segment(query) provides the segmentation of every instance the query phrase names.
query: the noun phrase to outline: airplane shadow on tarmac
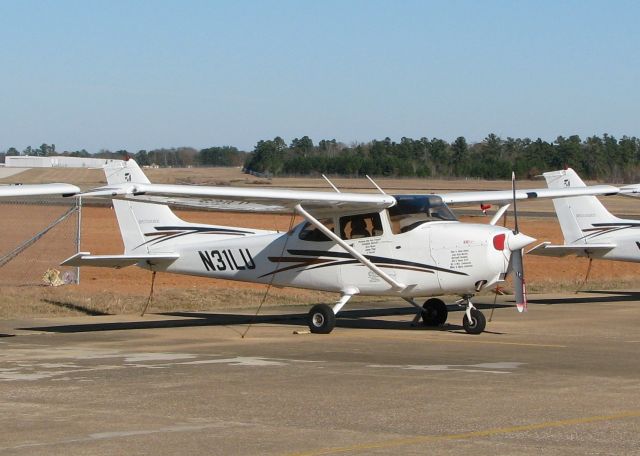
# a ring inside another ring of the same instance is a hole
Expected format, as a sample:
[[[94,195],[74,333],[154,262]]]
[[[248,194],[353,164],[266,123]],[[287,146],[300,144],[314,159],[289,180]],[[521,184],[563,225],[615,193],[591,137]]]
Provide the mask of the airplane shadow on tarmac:
[[[529,304],[542,304],[547,305],[570,304],[610,303],[636,301],[640,301],[640,292],[632,291],[614,291],[592,290],[583,290],[571,297],[557,298],[542,298],[538,299],[534,298],[528,300]],[[592,296],[579,296],[584,293],[604,295],[596,298]]]
[[[227,326],[255,324],[274,324],[306,327],[306,313],[277,314],[260,315],[199,312],[166,312],[157,315],[180,317],[175,319],[116,322],[105,322],[37,327],[18,328],[24,330],[33,330],[60,333],[70,333],[102,331],[213,326]],[[458,332],[464,330],[461,325],[449,323],[442,327],[431,328],[419,325],[411,326],[411,318],[416,313],[413,307],[391,307],[379,309],[358,309],[341,311],[336,320],[336,327],[360,329],[417,330]],[[640,300],[640,292],[626,291],[610,291],[588,290],[580,293],[600,294],[604,296],[599,297],[574,295],[574,297],[529,299],[529,304],[538,305],[579,304],[625,302]],[[487,304],[475,303],[478,309],[488,311],[492,308],[511,308],[516,306],[509,303]],[[411,317],[404,320],[390,320],[378,319],[380,317],[406,315]],[[448,305],[449,313],[462,312],[462,308],[455,305]]]
[[[157,315],[180,317],[175,319],[116,322],[103,322],[18,328],[22,330],[41,331],[59,333],[72,333],[121,330],[171,328],[207,326],[227,326],[257,324],[273,324],[297,326],[306,328],[307,313],[273,314],[263,315],[199,312],[166,312]],[[365,309],[345,310],[341,312],[336,320],[336,327],[366,329],[454,331],[463,330],[462,325],[448,324],[442,327],[425,327],[420,324],[412,326],[410,321],[416,312],[412,307],[393,307],[380,309]],[[406,315],[411,318],[397,321],[378,319],[376,317]],[[448,306],[451,313],[462,310],[459,306]],[[479,309],[489,309],[494,306],[478,304]],[[494,308],[513,307],[510,305],[496,304]]]

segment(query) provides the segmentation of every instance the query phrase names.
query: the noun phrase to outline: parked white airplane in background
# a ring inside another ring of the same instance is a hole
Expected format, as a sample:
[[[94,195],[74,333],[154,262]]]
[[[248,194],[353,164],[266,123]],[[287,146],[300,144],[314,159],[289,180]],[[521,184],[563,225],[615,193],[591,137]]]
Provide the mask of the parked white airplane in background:
[[[50,184],[24,184],[4,185],[0,186],[0,197],[19,196],[53,195],[68,196],[74,195],[81,192],[77,186],[63,183],[52,183]]]
[[[462,297],[458,304],[466,306],[462,324],[467,332],[477,334],[485,328],[485,317],[471,303],[474,294],[503,280],[510,269],[515,271],[516,301],[521,311],[526,304],[521,250],[535,239],[495,224],[499,215],[489,224],[459,223],[445,203],[464,204],[484,202],[506,203],[520,199],[574,195],[617,193],[617,187],[601,186],[578,189],[468,192],[437,195],[401,195],[316,192],[268,189],[151,184],[134,160],[113,161],[105,167],[108,185],[80,195],[112,198],[125,248],[123,255],[94,255],[84,252],[69,258],[62,265],[75,266],[97,266],[118,268],[135,265],[151,270],[336,292],[342,296],[332,308],[322,303],[312,307],[308,317],[309,329],[316,333],[329,333],[335,327],[335,316],[353,295],[377,295],[401,297],[417,308],[424,325],[442,325],[447,319],[447,307],[442,300],[433,297],[420,306],[414,298],[456,293]],[[305,221],[286,233],[246,228],[189,223],[178,218],[166,204],[222,210],[299,214]]]
[[[559,257],[573,254],[591,259],[601,259],[640,262],[640,237],[637,230],[640,226],[640,220],[622,219],[612,215],[596,197],[597,196],[584,196],[552,199],[564,238],[564,244],[556,246],[547,241],[535,247],[528,252],[537,255]],[[550,189],[572,188],[573,189],[586,188],[585,184],[573,169],[543,173]],[[631,195],[639,190],[637,185],[621,187],[619,194],[624,195]]]

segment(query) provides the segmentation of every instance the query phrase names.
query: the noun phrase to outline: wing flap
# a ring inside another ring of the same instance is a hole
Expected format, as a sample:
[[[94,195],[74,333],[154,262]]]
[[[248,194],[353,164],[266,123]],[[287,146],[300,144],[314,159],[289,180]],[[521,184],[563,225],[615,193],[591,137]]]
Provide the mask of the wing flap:
[[[603,255],[615,248],[616,244],[592,244],[570,245],[554,245],[549,242],[543,242],[530,250],[526,253],[529,254],[551,257],[564,257],[569,255],[573,255],[593,257],[598,257]]]
[[[75,255],[62,262],[60,266],[68,266],[79,267],[83,266],[102,267],[114,268],[118,269],[146,262],[151,265],[169,265],[179,258],[179,254],[171,254],[125,255],[92,255],[88,252],[80,252]]]

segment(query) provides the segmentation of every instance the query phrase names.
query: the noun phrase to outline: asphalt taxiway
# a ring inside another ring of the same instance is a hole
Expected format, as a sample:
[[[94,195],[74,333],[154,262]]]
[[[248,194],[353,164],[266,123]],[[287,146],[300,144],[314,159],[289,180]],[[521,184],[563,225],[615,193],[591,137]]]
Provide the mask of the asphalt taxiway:
[[[512,308],[499,307],[482,335],[468,335],[461,329],[459,312],[450,314],[449,325],[441,329],[411,328],[406,307],[376,304],[374,310],[355,309],[344,313],[333,333],[327,335],[293,334],[306,329],[299,309],[272,309],[260,316],[243,339],[248,315],[227,313],[176,313],[160,315],[87,317],[0,322],[0,416],[0,454],[197,454],[246,455],[411,454],[626,455],[640,453],[640,292],[597,293],[557,296],[533,296],[527,315],[520,315]],[[487,297],[476,299],[477,304],[493,301]]]

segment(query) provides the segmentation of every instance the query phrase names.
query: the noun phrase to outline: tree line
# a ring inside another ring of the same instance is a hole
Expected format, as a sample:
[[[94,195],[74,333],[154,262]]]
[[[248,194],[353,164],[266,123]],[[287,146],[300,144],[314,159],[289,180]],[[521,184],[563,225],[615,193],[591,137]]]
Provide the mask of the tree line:
[[[345,144],[332,139],[319,141],[316,145],[308,136],[293,139],[288,145],[280,136],[270,140],[260,140],[249,154],[232,146],[212,147],[198,150],[190,147],[166,148],[140,151],[133,153],[125,150],[111,151],[104,149],[92,154],[85,150],[57,152],[55,145],[42,144],[39,148],[28,147],[21,152],[11,147],[3,155],[69,156],[119,159],[126,155],[133,157],[143,166],[179,167],[200,166],[244,166],[246,172],[268,176],[299,176],[325,174],[359,177],[363,175],[397,177],[440,177],[444,178],[467,177],[491,179],[509,179],[513,169],[518,178],[531,178],[543,172],[570,166],[585,178],[612,181],[638,182],[640,175],[640,138],[624,136],[620,140],[608,134],[582,139],[576,135],[565,137],[561,136],[551,142],[540,139],[501,138],[491,133],[483,141],[470,143],[462,136],[451,142],[436,138],[401,138],[399,143],[388,138],[363,143]]]
[[[315,146],[309,137],[294,139],[288,146],[280,136],[270,140],[259,141],[245,163],[245,168],[250,171],[272,175],[304,175],[324,173],[350,176],[437,177],[447,178],[468,177],[491,179],[509,179],[513,170],[519,178],[531,178],[544,172],[570,166],[587,179],[636,182],[640,176],[640,138],[624,136],[620,140],[608,134],[593,136],[583,140],[578,136],[560,137],[553,141],[512,138],[503,139],[494,134],[489,134],[483,141],[469,144],[464,137],[459,137],[450,143],[438,138],[427,138],[413,139],[404,137],[398,142],[387,139],[347,145],[331,140],[322,140]]]

